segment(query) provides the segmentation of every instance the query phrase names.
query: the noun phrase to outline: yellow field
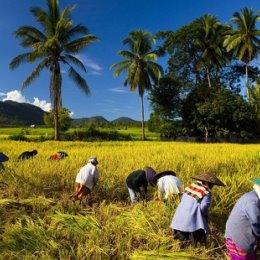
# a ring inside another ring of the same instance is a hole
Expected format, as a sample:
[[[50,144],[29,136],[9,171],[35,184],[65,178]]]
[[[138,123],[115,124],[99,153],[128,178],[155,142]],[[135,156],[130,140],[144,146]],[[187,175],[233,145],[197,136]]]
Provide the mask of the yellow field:
[[[245,192],[253,188],[250,178],[260,176],[260,145],[219,144],[199,144],[164,142],[102,142],[98,143],[74,142],[46,142],[42,143],[6,141],[0,141],[0,150],[9,156],[10,160],[4,164],[6,168],[5,172],[0,172],[0,259],[103,259],[143,259],[147,260],[172,259],[195,259],[225,259],[225,250],[223,236],[226,219],[236,200]],[[167,204],[155,201],[156,189],[149,188],[149,200],[145,203],[138,203],[132,206],[128,202],[128,194],[125,184],[125,178],[132,170],[143,169],[147,166],[152,166],[156,171],[171,170],[176,171],[177,175],[184,183],[184,187],[190,183],[190,177],[203,171],[213,171],[228,187],[213,187],[213,201],[209,214],[209,219],[213,234],[209,237],[207,248],[189,248],[185,251],[181,251],[177,242],[173,241],[172,232],[169,225],[179,200],[178,198]],[[95,203],[93,207],[81,208],[67,199],[73,190],[74,180],[77,173],[91,155],[97,155],[99,162],[100,179],[93,194]],[[15,160],[22,151],[37,149],[38,153],[35,159],[21,162]],[[69,157],[57,162],[47,160],[51,155],[59,150],[68,152]]]

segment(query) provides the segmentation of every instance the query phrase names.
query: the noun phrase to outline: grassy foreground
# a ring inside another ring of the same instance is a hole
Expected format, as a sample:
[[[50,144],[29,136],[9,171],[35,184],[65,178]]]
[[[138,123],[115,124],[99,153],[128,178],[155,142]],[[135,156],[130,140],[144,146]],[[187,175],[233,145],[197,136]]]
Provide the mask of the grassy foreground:
[[[79,259],[126,259],[139,260],[194,259],[225,259],[225,251],[223,235],[226,219],[232,207],[238,198],[245,192],[252,189],[251,177],[259,177],[260,163],[260,145],[212,144],[197,144],[166,142],[102,142],[98,143],[74,142],[46,142],[42,143],[6,141],[2,140],[0,144],[0,150],[7,154],[10,160],[4,164],[7,170],[0,172],[0,259],[14,260],[26,259],[30,260],[43,259],[49,260],[54,259],[70,260]],[[213,187],[213,201],[209,214],[210,225],[213,233],[209,238],[207,248],[181,250],[177,242],[173,241],[172,232],[169,225],[175,209],[179,202],[178,198],[167,204],[153,200],[157,190],[150,188],[149,193],[150,197],[147,203],[138,203],[132,206],[128,202],[128,194],[125,185],[125,177],[132,171],[150,165],[157,171],[162,171],[168,169],[175,170],[178,176],[183,182],[185,187],[191,181],[190,177],[199,172],[209,170],[214,172],[228,187]],[[100,180],[94,192],[94,204],[92,208],[88,207],[82,208],[70,201],[69,196],[73,190],[74,180],[77,173],[87,160],[90,155],[97,155],[99,162]],[[37,149],[38,153],[35,159],[22,162],[15,161],[21,151]],[[59,150],[65,151],[70,155],[65,160],[56,162],[48,160],[49,156]]]

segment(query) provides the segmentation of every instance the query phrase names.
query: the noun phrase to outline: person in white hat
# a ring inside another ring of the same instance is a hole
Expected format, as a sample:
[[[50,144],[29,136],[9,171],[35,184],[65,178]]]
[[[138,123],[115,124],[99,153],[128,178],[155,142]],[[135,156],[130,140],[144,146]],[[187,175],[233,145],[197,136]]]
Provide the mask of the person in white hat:
[[[75,184],[75,192],[74,199],[79,200],[81,205],[82,203],[82,199],[88,195],[90,196],[90,204],[92,203],[91,200],[91,192],[94,188],[96,185],[99,178],[99,173],[97,167],[98,162],[96,156],[91,156],[88,161],[86,165],[82,167],[76,177]]]

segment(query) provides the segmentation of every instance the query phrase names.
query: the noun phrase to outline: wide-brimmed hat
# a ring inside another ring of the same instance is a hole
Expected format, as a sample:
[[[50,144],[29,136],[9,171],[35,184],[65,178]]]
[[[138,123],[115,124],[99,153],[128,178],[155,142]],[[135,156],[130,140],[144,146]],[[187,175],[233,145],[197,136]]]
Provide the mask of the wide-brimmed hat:
[[[4,153],[0,152],[0,162],[4,162],[9,160],[8,155],[7,157]]]
[[[260,185],[260,178],[252,178],[251,180],[258,185]]]
[[[176,173],[173,171],[165,171],[161,172],[155,175],[153,179],[155,183],[159,180],[157,179],[159,179],[163,177],[168,175],[175,176],[176,176]]]
[[[217,178],[214,174],[206,172],[207,173],[202,173],[192,177],[193,179],[197,180],[204,181],[220,186],[225,186],[225,184]]]
[[[95,156],[91,156],[88,161],[88,162],[96,164],[98,164],[97,157]]]
[[[154,187],[156,184],[156,182],[154,182],[154,177],[156,173],[156,171],[151,167],[147,167],[146,170],[146,178],[150,185]]]

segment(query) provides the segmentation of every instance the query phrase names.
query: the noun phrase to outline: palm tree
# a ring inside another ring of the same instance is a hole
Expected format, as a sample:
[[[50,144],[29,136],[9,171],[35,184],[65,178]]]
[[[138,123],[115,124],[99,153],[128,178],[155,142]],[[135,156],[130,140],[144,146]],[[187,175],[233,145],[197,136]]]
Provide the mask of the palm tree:
[[[39,76],[43,69],[47,68],[50,72],[50,96],[54,112],[55,140],[59,140],[59,110],[62,106],[62,102],[61,91],[62,83],[61,64],[68,66],[68,75],[84,93],[88,95],[90,92],[88,85],[84,78],[77,72],[73,66],[76,66],[86,72],[86,66],[74,55],[79,53],[84,48],[97,40],[96,36],[89,34],[88,29],[80,24],[74,26],[71,18],[71,14],[74,10],[75,6],[71,7],[67,7],[62,10],[59,9],[59,0],[47,0],[47,10],[37,7],[30,8],[30,11],[39,25],[40,29],[32,26],[22,26],[15,31],[15,36],[21,39],[21,46],[30,49],[30,51],[17,56],[12,60],[9,66],[12,70],[24,63],[32,63],[39,60],[38,64],[31,73],[24,81],[22,85],[21,90],[27,87]]]
[[[224,66],[226,60],[225,56],[223,52],[223,38],[226,27],[221,25],[215,16],[212,16],[207,14],[200,18],[195,21],[196,29],[196,37],[194,40],[194,46],[199,50],[199,56],[196,63],[196,69],[204,68],[205,70],[208,83],[209,87],[211,87],[210,70],[213,68],[216,72],[218,68]]]
[[[145,140],[144,125],[144,111],[143,98],[145,91],[151,89],[152,83],[157,84],[160,77],[163,72],[163,68],[154,61],[158,59],[158,53],[152,48],[155,41],[154,37],[148,32],[142,31],[140,29],[129,33],[128,37],[123,40],[123,44],[128,46],[130,50],[122,50],[118,51],[118,55],[122,56],[125,59],[116,63],[111,66],[111,69],[116,69],[113,74],[116,78],[121,72],[127,72],[127,74],[124,83],[125,86],[130,85],[130,91],[134,92],[138,88],[139,95],[141,100],[141,106],[142,128],[142,140]]]
[[[248,83],[248,66],[251,61],[256,58],[259,52],[260,48],[260,42],[259,38],[260,32],[256,27],[257,22],[260,20],[260,16],[254,13],[253,9],[245,8],[241,10],[241,14],[237,12],[234,13],[231,20],[237,27],[237,29],[233,29],[231,28],[226,36],[223,44],[226,48],[229,53],[232,49],[234,52],[234,56],[240,60],[245,63],[246,69],[246,79],[247,97],[249,96]]]

